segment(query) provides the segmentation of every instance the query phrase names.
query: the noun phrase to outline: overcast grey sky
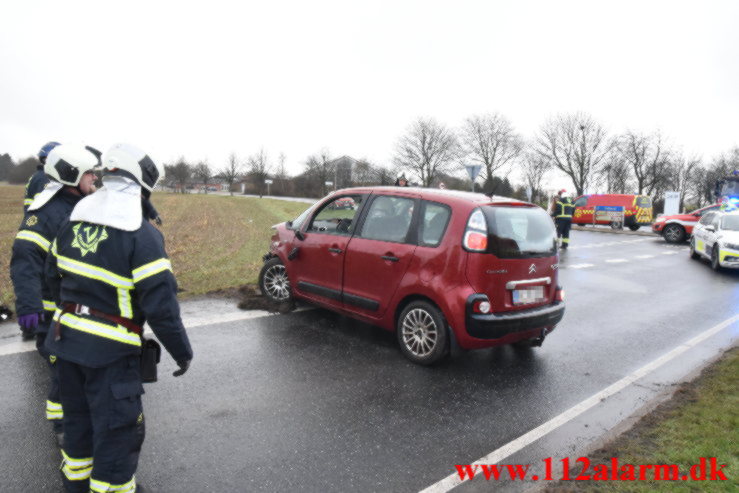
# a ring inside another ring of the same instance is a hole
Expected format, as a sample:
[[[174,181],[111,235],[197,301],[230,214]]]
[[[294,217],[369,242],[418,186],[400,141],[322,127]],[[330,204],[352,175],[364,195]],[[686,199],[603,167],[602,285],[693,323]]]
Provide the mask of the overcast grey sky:
[[[243,158],[263,147],[273,159],[284,151],[290,172],[297,173],[308,155],[327,147],[334,156],[346,154],[389,166],[397,139],[415,118],[427,115],[453,127],[475,113],[502,112],[529,139],[547,118],[559,112],[586,111],[613,132],[660,130],[669,141],[686,152],[710,158],[739,143],[739,1],[719,1],[365,1],[194,2],[184,1],[26,1],[0,6],[0,150],[18,158],[33,154],[46,140],[82,141],[104,149],[118,141],[128,141],[167,163],[182,155],[191,160],[207,159],[213,168],[221,167],[232,150]]]

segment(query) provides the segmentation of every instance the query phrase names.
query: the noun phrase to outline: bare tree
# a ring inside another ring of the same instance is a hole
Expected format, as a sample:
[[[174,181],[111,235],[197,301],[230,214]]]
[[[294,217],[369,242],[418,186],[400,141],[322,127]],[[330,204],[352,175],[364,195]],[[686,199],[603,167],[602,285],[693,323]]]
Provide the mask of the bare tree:
[[[578,195],[582,194],[611,151],[612,143],[608,137],[605,129],[588,115],[583,113],[560,115],[548,121],[543,125],[537,138],[535,149],[543,158],[548,160],[553,166],[566,174],[572,181]]]
[[[232,152],[229,157],[227,165],[223,168],[221,170],[219,174],[228,185],[229,192],[232,197],[233,194],[233,186],[234,184],[241,174],[243,166],[238,160],[236,154]]]
[[[523,142],[521,138],[515,131],[509,120],[500,114],[495,113],[484,115],[475,115],[466,120],[462,128],[462,140],[463,150],[466,154],[466,159],[482,166],[482,176],[486,182],[491,181],[495,173],[510,164],[521,154],[523,147]]]
[[[635,133],[630,131],[618,138],[615,148],[618,153],[633,171],[638,195],[645,193],[652,195],[665,184],[667,177],[667,170],[669,163],[669,154],[665,148],[659,133],[647,135]]]
[[[277,167],[275,173],[275,189],[279,191],[282,195],[287,195],[290,184],[290,178],[285,164],[286,162],[286,157],[284,153],[279,154]]]
[[[334,180],[335,168],[335,162],[331,159],[329,151],[324,148],[319,154],[308,157],[305,164],[306,169],[305,174],[314,189],[321,191],[321,195],[326,195],[327,193],[325,182]]]
[[[526,185],[532,192],[531,201],[535,203],[545,199],[542,188],[542,184],[544,177],[551,169],[551,165],[548,159],[544,158],[536,152],[528,152],[522,166],[523,177]]]
[[[187,163],[184,157],[180,157],[174,165],[169,166],[165,166],[165,176],[169,179],[170,175],[173,183],[174,183],[181,193],[187,193],[187,183],[192,176],[193,172],[192,166]]]
[[[194,168],[193,175],[197,180],[203,184],[203,190],[207,195],[208,189],[208,184],[211,179],[213,175],[211,170],[209,166],[206,161],[200,161]]]
[[[669,185],[671,189],[680,193],[679,211],[682,211],[687,197],[685,196],[689,193],[691,182],[693,181],[696,170],[701,167],[700,157],[685,157],[684,155],[673,153],[667,170],[667,174],[669,178]]]
[[[410,127],[405,135],[398,142],[394,160],[397,165],[413,172],[420,177],[422,186],[427,187],[433,183],[438,173],[447,171],[451,166],[453,161],[459,154],[459,147],[457,139],[452,130],[430,118],[419,118]]]
[[[631,168],[624,158],[618,153],[612,153],[605,159],[601,168],[597,174],[598,185],[604,187],[607,193],[615,193],[624,194],[631,189]]]
[[[268,179],[271,168],[267,153],[262,148],[260,151],[252,155],[248,160],[249,170],[249,175],[255,183],[256,187],[259,191],[260,199],[264,194],[265,185],[265,180]]]

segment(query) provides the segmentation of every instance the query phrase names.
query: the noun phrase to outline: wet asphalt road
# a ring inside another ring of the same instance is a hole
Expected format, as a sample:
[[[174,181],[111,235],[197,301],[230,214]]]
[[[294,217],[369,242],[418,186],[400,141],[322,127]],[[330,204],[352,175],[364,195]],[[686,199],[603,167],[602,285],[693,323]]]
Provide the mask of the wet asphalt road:
[[[185,377],[172,378],[173,362],[164,356],[158,383],[145,385],[144,407],[147,418],[147,436],[136,478],[154,492],[298,491],[333,492],[362,491],[419,491],[454,472],[454,464],[470,463],[523,434],[710,327],[734,315],[739,297],[739,274],[715,274],[707,264],[689,260],[686,246],[669,246],[658,238],[573,231],[572,248],[560,257],[560,283],[566,288],[568,308],[564,320],[539,349],[517,350],[507,347],[464,353],[430,369],[411,364],[402,357],[391,334],[320,309],[203,326],[189,331],[197,359]],[[43,417],[46,370],[35,351],[0,356],[0,435],[0,492],[59,491],[58,458],[51,432]],[[735,342],[736,327],[715,341],[715,350]],[[537,457],[565,455],[556,442],[546,450],[536,450]],[[470,483],[459,490],[490,490],[491,484]],[[531,459],[522,451],[515,460]],[[684,365],[699,364],[686,357]]]

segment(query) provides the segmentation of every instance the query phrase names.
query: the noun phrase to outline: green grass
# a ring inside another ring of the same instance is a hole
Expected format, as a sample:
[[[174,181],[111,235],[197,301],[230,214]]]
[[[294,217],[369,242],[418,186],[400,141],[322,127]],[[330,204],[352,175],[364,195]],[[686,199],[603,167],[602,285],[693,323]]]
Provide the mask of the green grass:
[[[191,296],[255,283],[262,263],[261,256],[267,252],[272,231],[269,226],[297,217],[310,204],[269,199],[208,195],[155,193],[152,199],[164,222],[161,228],[165,238],[165,242],[183,297]],[[0,302],[13,305],[13,293],[9,275],[9,265],[12,243],[22,216],[23,186],[0,186],[0,250],[3,254],[0,259]]]
[[[718,363],[703,373],[695,382],[682,386],[674,398],[646,417],[631,430],[589,458],[592,464],[608,464],[611,457],[618,457],[620,464],[678,464],[681,475],[687,473],[693,464],[698,464],[701,457],[716,457],[719,464],[728,464],[723,470],[729,481],[646,481],[624,482],[599,481],[559,483],[558,487],[577,487],[578,491],[630,492],[690,492],[701,491],[734,492],[739,491],[739,363],[739,349],[734,349],[726,354]],[[574,479],[579,471],[571,474]]]

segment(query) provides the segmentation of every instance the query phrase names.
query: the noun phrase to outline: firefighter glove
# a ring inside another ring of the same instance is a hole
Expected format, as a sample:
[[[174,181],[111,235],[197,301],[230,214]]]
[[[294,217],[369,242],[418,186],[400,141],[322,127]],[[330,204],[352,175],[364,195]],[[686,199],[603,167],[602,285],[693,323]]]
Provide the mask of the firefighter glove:
[[[173,372],[173,376],[177,377],[183,375],[189,368],[191,360],[186,360],[182,361],[178,361],[177,363],[180,369]]]
[[[38,327],[41,320],[43,320],[43,314],[39,313],[33,313],[31,314],[21,315],[18,317],[18,321],[21,328],[25,330],[32,330]]]

